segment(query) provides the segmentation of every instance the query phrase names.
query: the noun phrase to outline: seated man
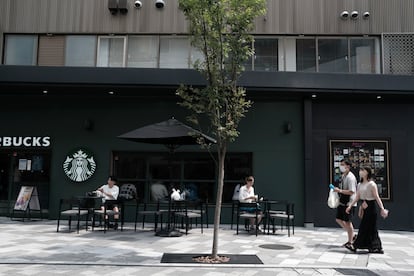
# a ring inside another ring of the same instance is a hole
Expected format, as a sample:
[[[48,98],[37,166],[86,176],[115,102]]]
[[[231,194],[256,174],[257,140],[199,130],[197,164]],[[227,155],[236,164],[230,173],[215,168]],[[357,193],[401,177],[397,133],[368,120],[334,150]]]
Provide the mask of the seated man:
[[[123,184],[122,186],[121,184],[120,191],[118,197],[119,200],[127,201],[138,198],[137,197],[137,193],[136,186],[133,184]]]
[[[100,194],[104,197],[102,199],[102,203],[103,203],[107,200],[117,200],[119,193],[119,186],[115,185],[117,181],[115,177],[111,176],[109,176],[106,185],[103,185],[97,189],[98,194]],[[117,205],[115,204],[110,204],[112,205],[108,205],[108,209],[112,209],[116,214],[114,216],[115,223],[113,227],[114,227],[115,231],[118,227],[119,214],[119,209]],[[109,225],[108,221],[108,217],[105,217],[105,223]],[[101,205],[101,210],[104,211],[104,204]]]
[[[156,201],[168,199],[169,194],[164,184],[160,182],[157,182],[151,185],[151,195],[153,200]]]
[[[253,186],[254,184],[254,178],[253,176],[249,176],[245,178],[245,185],[241,186],[239,192],[239,201],[243,203],[250,203],[255,202],[259,199],[257,195],[255,195]],[[250,219],[250,225],[251,225],[250,229],[255,231],[255,219],[251,218],[253,219]],[[255,212],[257,208],[243,208],[242,211],[247,212]],[[258,216],[258,220],[257,224],[259,225],[260,222],[262,218],[262,213],[263,212],[259,211]],[[258,232],[262,232],[262,229],[258,228]]]

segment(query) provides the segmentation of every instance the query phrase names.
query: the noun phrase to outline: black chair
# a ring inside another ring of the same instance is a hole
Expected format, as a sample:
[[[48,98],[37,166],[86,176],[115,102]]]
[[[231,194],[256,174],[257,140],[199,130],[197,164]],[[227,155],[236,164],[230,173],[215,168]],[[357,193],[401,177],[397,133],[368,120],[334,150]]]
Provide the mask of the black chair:
[[[78,219],[77,220],[77,233],[79,233],[80,225],[80,220],[82,216],[85,216],[86,230],[88,230],[89,211],[86,209],[82,209],[82,204],[81,199],[77,198],[71,198],[67,199],[60,199],[59,208],[58,218],[57,223],[57,232],[59,232],[60,221],[63,217],[67,217],[68,219],[69,229],[69,233],[71,230],[71,226],[72,218]]]
[[[103,224],[103,228],[105,234],[108,228],[109,230],[109,223],[113,220],[116,224],[115,217],[116,216],[118,216],[118,222],[120,222],[121,228],[120,226],[121,231],[123,231],[124,219],[123,214],[124,204],[123,200],[106,200],[105,199],[103,211],[102,209],[95,209],[93,213],[92,231],[94,228],[96,224],[96,218],[98,215],[100,223],[101,222],[103,218],[104,222],[99,224],[102,226]],[[112,207],[115,205],[119,206],[118,207],[118,212],[114,211]]]
[[[292,230],[294,235],[294,226],[295,222],[294,221],[295,217],[294,210],[294,203],[287,201],[283,200],[281,201],[269,201],[267,204],[268,229],[268,234],[270,229],[270,223],[272,223],[272,229],[274,235],[275,231],[275,221],[280,219],[281,226],[281,230],[283,230],[283,225],[285,224],[287,228],[288,232],[288,236],[290,237],[290,228],[292,225]]]
[[[142,201],[137,204],[136,208],[135,217],[135,226],[134,228],[136,232],[139,215],[140,216],[142,217],[142,229],[144,229],[146,220],[146,217],[151,216],[153,217],[154,223],[154,231],[156,232],[158,228],[158,222],[160,222],[161,224],[161,228],[162,230],[162,222],[163,214],[167,214],[168,212],[168,207],[169,201],[165,201],[149,202]]]
[[[197,219],[200,219],[201,233],[203,233],[203,219],[205,215],[205,211],[203,208],[204,205],[202,201],[198,200],[185,200],[181,201],[174,201],[172,202],[174,213],[174,226],[176,223],[176,219],[181,219],[181,221],[185,223],[185,232],[187,236],[189,227],[193,219],[197,222]]]
[[[247,203],[239,202],[237,208],[237,222],[236,233],[238,236],[239,230],[239,226],[240,218],[244,220],[249,220],[254,219],[255,221],[255,231],[256,237],[258,233],[259,219],[263,217],[262,216],[260,206],[257,202]],[[251,230],[248,227],[247,230]]]

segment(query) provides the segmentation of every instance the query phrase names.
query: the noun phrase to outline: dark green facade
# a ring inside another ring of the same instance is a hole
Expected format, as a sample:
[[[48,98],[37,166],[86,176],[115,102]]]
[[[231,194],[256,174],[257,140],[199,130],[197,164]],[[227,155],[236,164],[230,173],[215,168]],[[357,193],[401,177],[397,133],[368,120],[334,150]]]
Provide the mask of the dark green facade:
[[[329,143],[330,139],[369,140],[388,140],[389,146],[390,199],[384,200],[385,207],[390,209],[390,218],[379,222],[382,229],[414,230],[414,215],[411,207],[413,177],[412,173],[413,135],[412,112],[414,104],[414,79],[408,76],[292,73],[274,72],[246,72],[240,80],[240,85],[247,87],[248,97],[255,102],[240,126],[240,136],[229,148],[229,153],[246,153],[251,155],[251,171],[256,179],[255,186],[257,193],[271,199],[286,199],[295,203],[296,225],[335,226],[335,212],[327,207],[326,201],[328,192],[330,162]],[[1,136],[50,136],[50,146],[36,150],[48,151],[50,155],[50,182],[39,189],[40,197],[48,196],[48,204],[41,207],[49,210],[50,218],[56,217],[59,198],[83,194],[105,183],[107,176],[113,172],[113,152],[166,153],[165,146],[136,143],[119,139],[119,135],[142,126],[166,120],[173,116],[184,122],[188,111],[179,106],[175,90],[180,83],[196,85],[204,85],[204,80],[193,70],[181,70],[39,67],[11,66],[0,66]],[[92,178],[82,183],[74,183],[64,173],[63,164],[68,153],[77,148],[84,148],[94,153],[97,169]],[[12,160],[13,153],[30,150],[26,148],[1,146],[0,152],[4,158]],[[185,146],[178,148],[177,153],[206,154],[197,146]],[[230,223],[231,203],[225,203],[222,223]],[[211,222],[214,202],[210,201],[210,218]],[[6,162],[1,171],[10,169],[10,162]],[[10,199],[12,204],[16,198],[14,193]],[[404,212],[405,216],[391,215]],[[285,130],[288,123],[291,127],[290,131]]]
[[[50,181],[48,191],[39,189],[41,203],[45,202],[49,204],[41,208],[48,209],[51,218],[56,217],[59,199],[64,197],[82,195],[106,183],[107,176],[112,173],[112,152],[117,151],[146,152],[162,152],[168,150],[162,145],[152,145],[121,140],[116,136],[139,127],[162,121],[173,117],[184,122],[188,111],[178,105],[179,98],[174,95],[174,84],[169,87],[142,87],[138,85],[132,89],[112,84],[105,87],[98,83],[91,88],[87,85],[62,85],[37,89],[37,85],[22,87],[3,86],[1,100],[4,104],[1,113],[2,136],[50,136],[50,146],[43,150],[50,151]],[[296,203],[298,224],[303,224],[304,184],[302,104],[300,100],[290,99],[274,100],[250,96],[255,102],[240,126],[240,136],[228,149],[230,153],[242,152],[252,154],[252,171],[256,179],[256,192],[268,198],[288,199]],[[97,167],[93,176],[84,182],[74,182],[64,174],[63,164],[68,153],[77,148],[86,149],[94,154]],[[11,147],[1,147],[1,154],[6,155],[15,152],[28,151],[27,147]],[[197,146],[181,146],[176,152],[204,152]],[[223,210],[223,222],[228,222],[231,209],[227,208]],[[14,200],[20,183],[12,183],[12,200]],[[292,132],[285,132],[285,126],[288,122],[292,125]],[[114,91],[113,95],[107,94],[109,90]],[[47,196],[49,202],[41,200]],[[31,184],[37,185],[35,179]],[[48,80],[50,75],[44,74]],[[160,93],[154,98],[154,93]],[[40,149],[32,148],[34,152]],[[43,90],[49,91],[44,95]]]

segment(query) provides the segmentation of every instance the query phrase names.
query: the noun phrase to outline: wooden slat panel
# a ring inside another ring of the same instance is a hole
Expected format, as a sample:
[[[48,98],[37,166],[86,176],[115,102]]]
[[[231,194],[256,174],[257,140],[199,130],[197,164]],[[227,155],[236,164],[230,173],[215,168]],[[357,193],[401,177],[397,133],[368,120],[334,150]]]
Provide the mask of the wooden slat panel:
[[[64,56],[65,36],[40,36],[39,39],[38,61],[38,65],[49,66],[64,66]]]
[[[113,15],[108,11],[108,0],[0,0],[0,32],[15,33],[76,33],[123,34],[127,33],[140,34],[181,34],[187,32],[187,24],[182,13],[178,8],[178,0],[167,0],[164,9],[155,8],[155,0],[143,1],[142,9],[134,9],[132,0],[128,0],[128,13]],[[339,34],[379,34],[385,32],[414,32],[414,0],[277,0],[268,0],[268,11],[266,16],[257,19],[254,34],[325,34],[330,35]],[[372,14],[368,21],[361,18],[357,20],[341,20],[339,14],[345,10],[349,11],[356,10],[362,15],[366,10]]]

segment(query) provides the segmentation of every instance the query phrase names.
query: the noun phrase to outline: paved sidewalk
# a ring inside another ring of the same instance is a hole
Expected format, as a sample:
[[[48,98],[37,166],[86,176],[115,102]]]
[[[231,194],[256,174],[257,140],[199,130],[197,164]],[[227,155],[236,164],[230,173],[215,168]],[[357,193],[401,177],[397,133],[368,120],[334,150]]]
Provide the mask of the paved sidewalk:
[[[204,234],[197,228],[191,230],[187,236],[175,237],[158,237],[148,228],[134,232],[133,225],[127,223],[123,232],[111,230],[105,233],[99,230],[89,231],[82,229],[78,235],[75,230],[69,233],[64,220],[61,232],[56,233],[56,220],[12,221],[8,218],[0,217],[0,275],[139,275],[174,275],[178,273],[182,276],[191,275],[289,275],[414,275],[414,232],[380,231],[385,254],[351,253],[341,246],[346,240],[346,234],[338,228],[295,228],[295,235],[288,237],[286,231],[278,231],[276,235],[250,235],[242,230],[238,235],[225,224],[220,232],[219,254],[255,254],[264,262],[260,265],[210,264],[170,264],[160,263],[163,253],[195,253],[207,254],[211,252],[212,238],[212,228],[205,229]],[[266,249],[266,247],[276,247],[276,249]]]

